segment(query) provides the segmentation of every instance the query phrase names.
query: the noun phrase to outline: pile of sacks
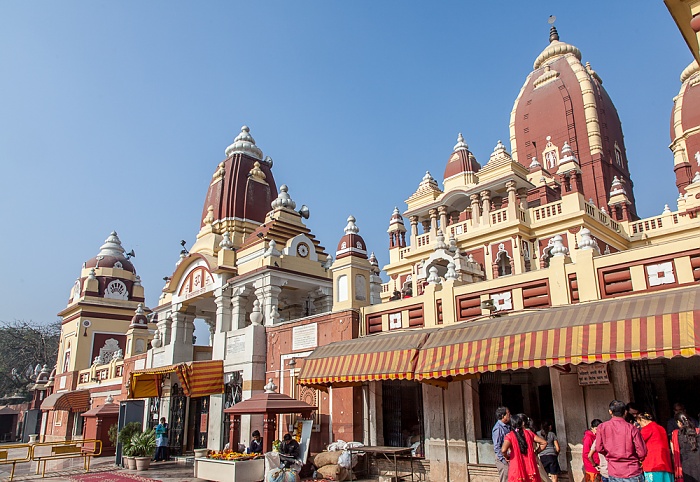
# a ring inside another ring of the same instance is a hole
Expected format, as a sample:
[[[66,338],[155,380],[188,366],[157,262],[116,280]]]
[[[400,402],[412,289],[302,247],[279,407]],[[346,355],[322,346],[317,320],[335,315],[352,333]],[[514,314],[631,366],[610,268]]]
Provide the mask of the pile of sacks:
[[[350,479],[350,469],[357,464],[357,453],[355,449],[364,445],[358,442],[346,442],[339,440],[327,446],[327,451],[321,452],[314,457],[313,463],[317,470],[318,476],[340,482]],[[352,457],[349,449],[353,448]]]

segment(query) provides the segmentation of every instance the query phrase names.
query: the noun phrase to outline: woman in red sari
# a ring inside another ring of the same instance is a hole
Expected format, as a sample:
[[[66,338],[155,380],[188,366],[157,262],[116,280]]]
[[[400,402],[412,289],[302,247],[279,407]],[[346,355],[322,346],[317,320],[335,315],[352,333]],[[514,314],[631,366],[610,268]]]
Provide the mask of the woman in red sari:
[[[501,451],[509,461],[508,478],[508,482],[541,482],[537,462],[537,457],[535,453],[535,443],[540,451],[546,447],[546,441],[528,429],[527,431],[526,422],[529,418],[524,414],[518,414],[516,415],[511,415],[510,425],[512,430],[505,436]]]

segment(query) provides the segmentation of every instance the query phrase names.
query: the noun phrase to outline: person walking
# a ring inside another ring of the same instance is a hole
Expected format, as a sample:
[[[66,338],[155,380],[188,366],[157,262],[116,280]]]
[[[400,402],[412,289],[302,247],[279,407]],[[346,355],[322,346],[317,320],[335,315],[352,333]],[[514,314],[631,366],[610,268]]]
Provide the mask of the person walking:
[[[536,449],[541,450],[546,447],[547,442],[538,435],[527,429],[526,423],[529,418],[524,414],[512,415],[510,421],[511,431],[506,434],[501,448],[501,452],[504,457],[508,456],[508,482],[541,482],[541,479],[537,462]],[[534,447],[536,443],[539,447]]]
[[[548,421],[544,421],[542,424],[539,436],[546,441],[546,447],[540,452],[539,456],[543,466],[551,481],[554,482],[558,482],[558,475],[562,472],[558,460],[558,455],[560,451],[559,443],[556,435],[552,430],[552,424]]]
[[[647,449],[639,429],[625,420],[626,406],[624,402],[614,399],[609,405],[609,411],[611,419],[597,426],[596,437],[597,451],[607,458],[609,478],[610,482],[645,482],[641,464],[647,454]]]
[[[508,482],[508,462],[502,452],[502,448],[505,437],[510,431],[510,424],[511,415],[509,409],[506,407],[498,407],[495,413],[497,421],[496,422],[492,429],[492,438],[495,456],[495,463],[498,470],[499,478],[499,482]]]
[[[582,453],[583,457],[584,477],[584,482],[598,482],[601,476],[598,469],[600,462],[598,454],[594,453],[593,457],[589,458],[588,456],[595,441],[597,428],[602,422],[600,419],[592,419],[589,429],[584,432],[583,441],[583,449]]]
[[[162,417],[159,424],[155,427],[156,445],[156,449],[154,461],[158,462],[167,460],[166,450],[168,443],[168,439],[167,435],[168,427],[165,417]]]
[[[691,419],[683,412],[677,412],[675,416],[677,428],[672,432],[671,443],[673,455],[675,482],[700,482],[700,432]]]
[[[641,434],[647,449],[647,455],[642,462],[642,466],[646,482],[672,482],[674,481],[670,450],[667,436],[666,429],[654,421],[652,416],[647,412],[640,412],[636,415],[635,419],[641,428]]]

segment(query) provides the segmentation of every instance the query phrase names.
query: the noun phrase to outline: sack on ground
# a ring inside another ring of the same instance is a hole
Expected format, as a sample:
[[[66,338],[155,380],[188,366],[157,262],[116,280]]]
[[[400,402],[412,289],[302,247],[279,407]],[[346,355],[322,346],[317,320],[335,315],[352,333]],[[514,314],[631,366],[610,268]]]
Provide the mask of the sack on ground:
[[[296,471],[288,469],[276,469],[269,472],[267,478],[267,482],[301,482],[298,474]]]
[[[318,468],[318,472],[325,478],[331,478],[340,482],[341,482],[349,478],[348,475],[348,471],[336,464],[331,464],[333,465],[328,465]]]
[[[344,451],[343,451],[338,459],[337,464],[342,467],[348,469],[352,468],[351,467],[351,459],[350,452],[346,450]]]
[[[329,465],[337,465],[342,452],[338,451],[334,452],[322,452],[316,455],[314,458],[313,464],[318,468],[323,467]]]

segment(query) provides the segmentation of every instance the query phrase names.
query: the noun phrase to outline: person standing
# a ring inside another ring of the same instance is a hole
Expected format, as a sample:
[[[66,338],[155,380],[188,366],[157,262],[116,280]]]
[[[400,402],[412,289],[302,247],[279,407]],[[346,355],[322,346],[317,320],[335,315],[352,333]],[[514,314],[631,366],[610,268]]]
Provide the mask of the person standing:
[[[541,479],[535,451],[535,442],[540,450],[544,449],[548,445],[546,441],[532,431],[527,429],[526,423],[529,418],[524,414],[512,415],[510,421],[511,431],[506,434],[501,449],[501,453],[509,458],[508,467],[508,482],[541,482]]]
[[[609,477],[607,461],[604,456],[596,451],[596,442],[594,441],[588,454],[588,459],[594,466],[598,471],[600,475],[602,482],[609,482]]]
[[[165,461],[167,459],[166,452],[165,452],[168,444],[168,440],[167,436],[168,426],[165,417],[162,417],[159,424],[155,428],[156,443],[155,462]]]
[[[539,456],[543,466],[551,481],[556,482],[558,481],[558,475],[562,472],[558,460],[558,455],[560,451],[559,443],[556,435],[552,430],[552,424],[548,421],[542,422],[542,424],[539,436],[546,441],[546,448],[540,452]]]
[[[700,430],[697,429],[691,419],[684,412],[680,412],[675,414],[677,427],[672,433],[672,442],[673,458],[675,470],[675,478],[676,482],[700,482]]]
[[[636,422],[641,426],[641,434],[647,449],[647,457],[643,460],[642,465],[646,482],[672,482],[674,481],[670,450],[666,433],[666,429],[654,421],[652,416],[646,412],[640,412],[635,416]]]
[[[492,438],[495,456],[495,463],[498,470],[499,478],[499,482],[508,482],[508,462],[502,452],[502,448],[505,437],[510,431],[510,426],[509,424],[511,416],[509,409],[506,407],[498,407],[495,414],[497,420],[492,429]]]
[[[681,413],[687,416],[688,420],[692,422],[694,427],[698,427],[698,421],[687,415],[687,413],[684,404],[677,402],[673,404],[673,415],[667,422],[667,426],[666,426],[668,437],[670,438],[674,430],[678,428],[677,424],[677,420],[676,416]]]
[[[583,449],[582,453],[583,457],[584,475],[584,482],[597,482],[600,478],[600,474],[598,468],[600,461],[598,454],[594,453],[592,460],[588,456],[595,441],[597,428],[602,422],[600,419],[595,419],[591,421],[590,428],[584,432],[583,443]]]
[[[625,420],[626,406],[624,402],[614,399],[609,405],[610,420],[601,424],[597,427],[596,436],[597,451],[607,458],[609,478],[610,482],[645,482],[641,464],[647,454],[647,449],[639,429]]]

